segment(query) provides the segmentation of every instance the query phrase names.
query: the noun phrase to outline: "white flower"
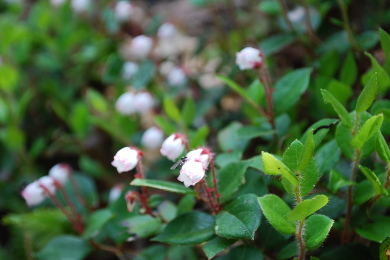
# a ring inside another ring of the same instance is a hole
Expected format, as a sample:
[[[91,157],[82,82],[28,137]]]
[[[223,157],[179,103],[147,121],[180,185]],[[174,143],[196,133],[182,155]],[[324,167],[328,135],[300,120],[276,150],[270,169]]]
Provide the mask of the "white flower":
[[[169,39],[173,38],[176,34],[177,32],[176,28],[173,24],[169,23],[165,23],[161,25],[158,30],[157,35],[160,39]]]
[[[147,57],[151,51],[153,46],[153,43],[151,38],[144,35],[140,35],[140,36],[135,37],[131,42],[129,51],[132,56],[137,59],[143,59]]]
[[[259,68],[262,64],[262,59],[260,55],[260,50],[251,47],[247,47],[240,51],[241,52],[236,53],[236,63],[239,67],[242,70]]]
[[[145,131],[143,135],[141,140],[141,144],[145,147],[150,149],[154,149],[158,147],[162,144],[164,136],[164,133],[159,128],[155,127],[151,127]]]
[[[68,179],[71,172],[71,169],[69,165],[67,164],[56,164],[56,165],[52,167],[49,171],[48,175],[60,184],[63,185],[67,182]]]
[[[210,162],[211,156],[211,151],[207,148],[201,148],[194,150],[187,153],[186,158],[188,161],[193,160],[195,160],[201,162],[203,166],[204,171],[205,170],[207,169]]]
[[[138,70],[138,65],[136,63],[132,62],[126,62],[123,64],[122,71],[122,75],[123,79],[128,80],[130,80]]]
[[[49,176],[44,176],[37,180],[39,185],[43,188],[45,192],[49,192],[52,195],[54,195],[56,191],[56,188],[55,183],[53,178]]]
[[[111,164],[115,167],[117,168],[118,173],[129,171],[135,168],[140,158],[141,154],[142,153],[138,150],[133,148],[128,147],[124,147],[117,152],[112,163]]]
[[[112,187],[109,193],[109,202],[113,202],[118,199],[122,192],[124,188],[123,184],[117,184],[113,187]]]
[[[46,197],[44,190],[39,185],[37,181],[36,181],[29,184],[25,187],[21,193],[21,194],[26,201],[27,205],[29,206],[33,206],[41,203]]]
[[[64,4],[66,0],[50,0],[51,5],[54,7],[58,7]]]
[[[153,108],[155,104],[155,100],[153,96],[148,92],[139,92],[135,94],[133,104],[134,109],[141,114],[143,114],[149,111]]]
[[[116,19],[121,22],[123,22],[129,20],[130,16],[134,13],[134,9],[131,3],[127,1],[118,1],[116,4],[114,12],[115,14]]]
[[[124,115],[130,115],[135,113],[136,111],[134,104],[135,95],[131,92],[126,92],[120,96],[116,102],[116,107],[117,111]]]
[[[190,160],[185,163],[180,171],[180,174],[178,178],[179,181],[183,182],[186,187],[189,187],[190,185],[194,185],[200,181],[202,180],[205,175],[205,169],[203,168],[203,164],[199,161],[194,160]]]
[[[302,6],[298,6],[293,10],[289,12],[288,13],[287,15],[289,20],[294,23],[303,20],[305,16],[305,11],[303,7]]]
[[[87,11],[90,5],[90,0],[71,0],[71,6],[74,11],[78,13]]]
[[[160,150],[160,153],[164,156],[173,161],[177,159],[183,152],[185,147],[185,138],[183,135],[179,134],[172,134],[164,141]]]
[[[183,69],[179,67],[174,67],[169,73],[167,77],[167,80],[170,85],[175,86],[180,86],[185,84],[187,79],[186,75]]]

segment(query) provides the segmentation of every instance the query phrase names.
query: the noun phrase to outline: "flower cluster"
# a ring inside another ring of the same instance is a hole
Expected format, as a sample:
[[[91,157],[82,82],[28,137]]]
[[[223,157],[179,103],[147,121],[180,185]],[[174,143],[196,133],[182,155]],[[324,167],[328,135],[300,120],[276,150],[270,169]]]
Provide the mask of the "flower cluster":
[[[153,108],[155,104],[155,99],[149,92],[143,91],[135,93],[131,92],[127,92],[121,95],[116,102],[116,107],[117,111],[124,115],[131,115],[137,113],[143,114],[148,112]]]
[[[212,156],[211,150],[207,148],[200,148],[187,153],[186,158],[179,175],[178,180],[184,183],[185,187],[189,187],[190,185],[194,185],[201,181],[204,177]]]

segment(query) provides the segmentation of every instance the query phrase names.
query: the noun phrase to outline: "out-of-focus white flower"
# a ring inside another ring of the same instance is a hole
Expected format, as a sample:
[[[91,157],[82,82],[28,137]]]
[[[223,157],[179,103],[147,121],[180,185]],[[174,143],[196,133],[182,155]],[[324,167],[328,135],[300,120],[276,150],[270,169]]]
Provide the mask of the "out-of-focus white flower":
[[[212,154],[210,149],[208,148],[200,148],[195,150],[194,150],[187,153],[186,158],[187,161],[193,160],[201,162],[203,166],[204,171],[205,170],[207,169],[211,159]]]
[[[239,67],[241,70],[250,69],[254,69],[259,68],[262,64],[263,61],[260,54],[260,50],[251,47],[247,47],[240,51],[241,52],[236,53],[236,63]]]
[[[57,164],[50,169],[48,175],[61,185],[64,185],[67,181],[71,172],[72,169],[71,168],[68,164],[60,163],[62,164]]]
[[[205,174],[205,169],[203,168],[203,164],[199,161],[194,160],[190,160],[186,162],[185,162],[180,171],[180,175],[177,179],[182,182],[186,186],[184,187],[189,187],[190,185],[194,185],[196,184],[204,178]]]
[[[163,142],[164,134],[162,130],[156,127],[151,127],[145,131],[142,137],[141,142],[142,145],[147,148],[152,149],[158,148],[162,143]]]
[[[140,35],[140,36],[135,37],[131,42],[129,49],[130,55],[137,59],[143,59],[147,57],[151,51],[153,46],[153,42],[151,38],[144,35]]]
[[[66,0],[50,0],[51,5],[54,7],[58,7],[64,4]]]
[[[138,68],[139,68],[137,64],[133,62],[126,62],[123,64],[122,71],[122,75],[123,79],[128,80],[129,80],[133,77],[136,72],[137,74]]]
[[[172,86],[181,86],[185,84],[187,79],[186,75],[183,69],[179,67],[174,67],[170,72],[167,77],[167,79],[168,83]]]
[[[21,194],[26,201],[26,202],[28,206],[32,206],[40,204],[46,197],[44,190],[42,188],[37,181],[34,181],[26,186],[21,193]]]
[[[117,20],[121,22],[128,21],[133,13],[134,13],[134,8],[132,4],[130,2],[126,1],[118,1],[116,4],[114,12],[115,12],[115,16]]]
[[[132,92],[126,92],[120,96],[116,102],[116,107],[117,111],[124,115],[130,115],[135,113],[136,111],[134,104],[135,96]]]
[[[54,195],[56,191],[56,189],[55,182],[53,178],[49,176],[43,176],[37,181],[40,186],[46,191],[44,192],[48,192],[52,195]]]
[[[162,146],[160,150],[160,153],[164,156],[173,161],[177,159],[183,152],[185,147],[186,142],[186,138],[183,134],[175,133],[171,135],[162,143]]]
[[[294,23],[303,20],[305,16],[305,11],[303,7],[302,6],[298,6],[287,14],[288,17],[290,21]]]
[[[135,94],[134,99],[134,105],[135,110],[141,114],[147,113],[148,112],[153,108],[155,104],[155,100],[153,96],[148,92],[142,91],[144,92],[139,92]]]
[[[118,199],[122,192],[124,188],[124,185],[122,184],[117,184],[113,187],[112,187],[109,193],[109,202],[113,202]]]
[[[177,31],[176,27],[173,24],[169,23],[163,23],[159,28],[157,32],[157,36],[161,39],[171,39],[176,35]]]
[[[78,13],[79,13],[87,11],[90,6],[90,0],[71,0],[71,6],[74,11]]]
[[[135,168],[139,160],[142,155],[141,151],[135,148],[128,147],[124,147],[117,152],[112,163],[111,164],[115,167],[117,168],[118,173],[126,172],[131,170]]]

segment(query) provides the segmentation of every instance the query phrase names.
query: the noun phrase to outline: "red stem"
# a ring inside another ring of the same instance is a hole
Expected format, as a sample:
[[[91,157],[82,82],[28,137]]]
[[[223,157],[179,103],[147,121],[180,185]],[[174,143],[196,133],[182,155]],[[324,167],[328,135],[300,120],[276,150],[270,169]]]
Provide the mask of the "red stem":
[[[140,196],[139,197],[140,201],[144,208],[147,214],[148,214],[154,217],[155,216],[152,211],[147,202],[148,200],[148,194],[147,189],[145,186],[141,186],[141,194],[136,193]],[[138,170],[137,174],[140,179],[144,179],[143,166],[141,160],[139,160],[137,166],[137,170]]]
[[[218,212],[218,210],[213,200],[211,193],[205,180],[200,181],[201,185],[202,184],[205,191],[208,199],[209,201],[210,206],[213,213],[213,214],[217,214]]]
[[[76,196],[78,200],[82,206],[86,207],[86,201],[85,201],[78,184],[76,180],[75,179],[74,175],[71,173],[69,176],[70,182],[75,192]]]
[[[59,189],[63,195],[68,206],[78,222],[81,223],[82,223],[81,216],[77,211],[72,201],[69,196],[69,195],[63,187],[60,182],[55,181],[55,184]]]
[[[220,195],[219,191],[218,186],[216,175],[215,168],[215,163],[213,158],[212,157],[210,162],[211,166],[211,169],[213,181],[214,188],[216,201],[217,201],[217,209],[216,207],[217,213],[223,208],[221,208],[220,199]]]

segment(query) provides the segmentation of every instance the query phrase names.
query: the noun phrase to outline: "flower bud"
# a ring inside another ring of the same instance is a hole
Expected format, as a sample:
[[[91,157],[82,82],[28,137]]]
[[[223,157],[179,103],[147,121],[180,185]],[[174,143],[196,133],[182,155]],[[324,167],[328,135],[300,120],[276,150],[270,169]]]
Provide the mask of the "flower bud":
[[[182,182],[184,183],[185,187],[189,187],[190,185],[194,185],[200,181],[202,180],[205,175],[205,170],[203,166],[202,162],[194,160],[190,160],[185,163],[180,171],[180,175],[177,179]]]
[[[159,128],[155,127],[151,127],[145,131],[143,135],[141,140],[141,144],[145,147],[150,149],[154,149],[158,147],[162,144],[164,136],[164,133]]]
[[[112,187],[109,193],[109,201],[110,203],[116,201],[118,199],[122,192],[124,188],[124,185],[122,184],[117,184],[113,187]]]
[[[116,105],[115,105],[118,112],[124,115],[130,115],[135,113],[134,98],[135,95],[131,92],[126,92],[120,96],[116,102]]]
[[[164,156],[173,161],[177,159],[183,152],[185,147],[186,139],[184,135],[175,133],[171,135],[162,143],[162,146],[160,150],[160,153]]]
[[[114,9],[115,17],[119,22],[121,22],[128,21],[130,17],[134,12],[134,9],[131,3],[127,1],[118,1],[115,6],[115,11]]]
[[[262,64],[263,61],[260,54],[260,50],[251,47],[247,47],[240,51],[241,52],[236,53],[236,63],[239,67],[241,70],[250,69],[254,69],[259,68]]]
[[[50,169],[48,175],[61,185],[64,185],[67,181],[71,172],[71,167],[67,164],[61,163],[63,164],[57,164]]]
[[[135,205],[135,201],[137,197],[137,192],[135,191],[130,191],[126,193],[125,198],[128,211],[131,212],[133,211]]]
[[[71,6],[74,11],[78,13],[85,12],[89,8],[90,4],[90,0],[71,0]]]
[[[41,186],[40,188],[38,181],[34,181],[26,186],[21,193],[21,194],[26,201],[27,205],[31,207],[32,206],[40,204],[45,198],[46,198],[45,193]]]
[[[42,187],[45,192],[46,193],[50,193],[48,194],[54,195],[56,191],[56,189],[55,182],[53,178],[49,176],[44,176],[37,180],[40,187]]]
[[[141,151],[135,148],[128,147],[124,147],[117,152],[112,163],[111,164],[115,167],[117,168],[118,173],[126,172],[131,170],[135,168],[139,160],[142,155]]]
[[[138,69],[138,65],[136,63],[132,62],[126,62],[123,64],[122,71],[122,75],[123,79],[128,80],[129,80],[137,73]]]
[[[179,67],[174,67],[169,73],[167,77],[167,79],[168,83],[172,86],[180,86],[185,84],[187,78],[185,73],[183,69]]]
[[[210,149],[206,148],[201,148],[194,150],[187,153],[186,157],[188,161],[191,160],[193,160],[201,162],[203,166],[204,171],[205,170],[207,169],[211,159],[212,154]]]
[[[153,96],[148,92],[142,91],[144,92],[139,92],[135,94],[133,104],[134,109],[141,114],[143,114],[149,111],[153,108],[155,104],[155,100]]]
[[[176,34],[177,32],[176,28],[173,24],[169,23],[163,23],[159,28],[157,32],[157,36],[161,39],[169,39],[173,38]]]
[[[141,35],[134,38],[131,43],[129,51],[132,56],[137,59],[143,59],[147,57],[152,49],[153,45],[152,39],[151,38],[144,35]]]

